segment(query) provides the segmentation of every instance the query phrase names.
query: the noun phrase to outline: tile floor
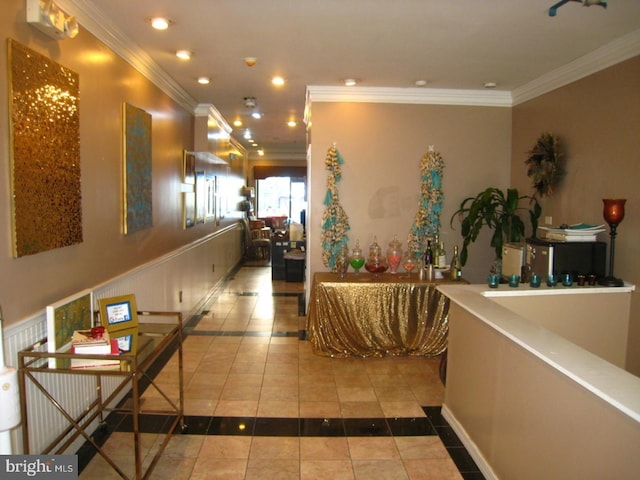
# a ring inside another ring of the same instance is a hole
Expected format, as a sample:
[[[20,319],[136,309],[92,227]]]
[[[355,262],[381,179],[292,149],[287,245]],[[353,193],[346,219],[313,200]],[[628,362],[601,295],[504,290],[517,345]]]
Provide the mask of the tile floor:
[[[314,355],[308,342],[303,340],[305,326],[303,284],[272,281],[270,267],[244,264],[209,301],[204,312],[186,323],[184,346],[185,421],[189,427],[187,433],[172,436],[150,478],[157,479],[399,479],[483,479],[476,465],[439,413],[445,391],[438,377],[439,359],[410,357],[333,359]],[[112,414],[103,447],[128,476],[134,473],[133,445],[128,421]],[[142,445],[145,462],[149,464],[170,418],[142,415]],[[81,479],[120,478],[101,457],[80,454]],[[170,397],[177,398],[177,360],[174,354],[156,377],[156,381]],[[148,388],[142,397],[143,407],[161,408],[167,404],[154,388]]]

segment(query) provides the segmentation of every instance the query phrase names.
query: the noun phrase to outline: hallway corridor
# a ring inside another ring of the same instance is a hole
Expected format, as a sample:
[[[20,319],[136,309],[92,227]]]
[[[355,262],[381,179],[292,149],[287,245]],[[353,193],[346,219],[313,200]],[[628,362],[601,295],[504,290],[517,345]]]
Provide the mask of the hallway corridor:
[[[184,376],[187,434],[173,436],[150,477],[154,479],[367,479],[483,479],[481,473],[453,432],[439,414],[445,391],[438,377],[439,358],[398,357],[382,358],[329,358],[313,355],[309,342],[300,339],[305,328],[303,283],[272,282],[270,267],[245,265],[237,271],[209,301],[202,314],[186,322],[184,342]],[[134,473],[133,444],[127,422],[116,423],[112,418],[104,447],[128,475]],[[157,447],[158,433],[163,431],[164,417],[142,416],[144,460],[149,463]],[[82,471],[80,479],[120,478],[97,454]],[[177,361],[175,353],[155,380],[177,399]],[[142,407],[161,407],[165,401],[152,387],[142,397]]]

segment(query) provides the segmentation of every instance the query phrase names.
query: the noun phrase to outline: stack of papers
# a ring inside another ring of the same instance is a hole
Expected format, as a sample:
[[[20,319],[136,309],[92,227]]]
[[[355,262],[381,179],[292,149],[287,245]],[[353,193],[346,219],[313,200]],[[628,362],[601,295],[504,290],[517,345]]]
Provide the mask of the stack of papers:
[[[598,234],[606,231],[605,225],[591,225],[583,223],[570,225],[563,225],[559,227],[538,227],[539,233],[539,237],[544,239],[551,240],[569,242],[590,242],[597,241],[597,236]]]

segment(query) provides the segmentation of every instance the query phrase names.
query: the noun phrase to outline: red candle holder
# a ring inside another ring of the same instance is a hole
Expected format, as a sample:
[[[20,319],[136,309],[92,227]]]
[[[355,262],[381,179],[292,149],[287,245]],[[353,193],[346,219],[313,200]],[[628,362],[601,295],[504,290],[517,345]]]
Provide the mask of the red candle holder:
[[[621,223],[624,218],[625,212],[625,207],[626,199],[603,199],[603,217],[610,227],[610,238],[609,271],[608,276],[601,279],[598,283],[601,285],[614,287],[623,286],[624,282],[623,280],[614,276],[614,266],[615,240],[617,233],[617,226]]]

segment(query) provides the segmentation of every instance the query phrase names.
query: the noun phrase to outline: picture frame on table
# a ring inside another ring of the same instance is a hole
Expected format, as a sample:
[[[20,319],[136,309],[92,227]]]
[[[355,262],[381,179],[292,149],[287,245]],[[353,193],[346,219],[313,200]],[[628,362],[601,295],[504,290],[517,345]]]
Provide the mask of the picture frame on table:
[[[50,353],[65,351],[70,349],[72,335],[75,330],[87,330],[92,328],[93,324],[93,292],[90,290],[84,290],[73,295],[67,297],[46,307],[47,335],[47,352]],[[50,368],[56,368],[56,358],[49,358],[49,364]]]
[[[65,298],[46,307],[47,333],[48,353],[57,352],[65,349],[70,346],[73,333],[76,330],[84,330],[91,329],[93,325],[93,292],[90,290],[85,290]]]
[[[135,295],[129,294],[118,296],[98,299],[101,323],[107,330],[111,337],[116,337],[115,333],[127,329],[135,328],[139,325]]]

